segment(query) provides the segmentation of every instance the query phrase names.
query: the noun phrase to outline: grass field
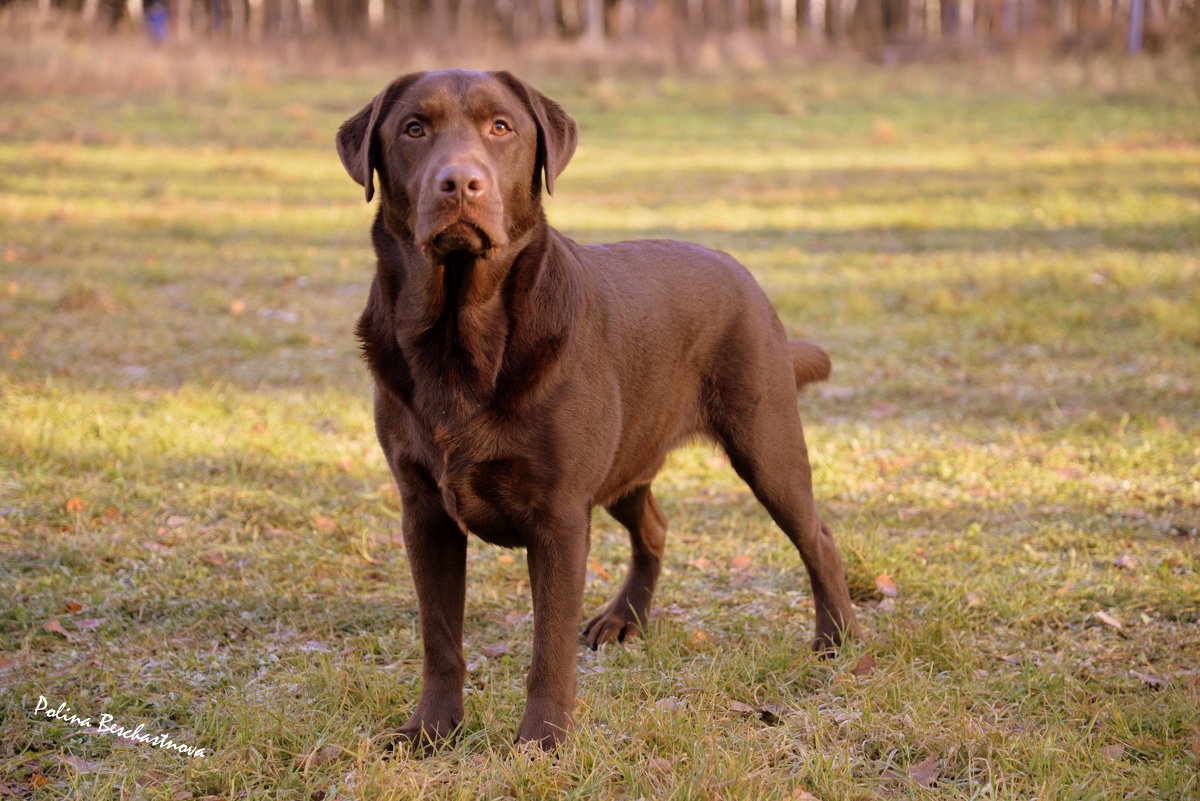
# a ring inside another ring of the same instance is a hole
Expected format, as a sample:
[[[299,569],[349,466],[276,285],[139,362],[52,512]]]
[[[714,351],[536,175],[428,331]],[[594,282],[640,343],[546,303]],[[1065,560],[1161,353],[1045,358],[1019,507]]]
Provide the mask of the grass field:
[[[867,638],[824,662],[806,652],[813,618],[807,581],[794,551],[711,447],[677,452],[656,484],[671,527],[656,620],[644,642],[581,654],[576,736],[553,756],[513,749],[532,634],[524,555],[472,542],[467,608],[468,721],[457,746],[427,759],[383,756],[380,735],[404,721],[416,696],[420,668],[414,597],[398,532],[398,500],[371,432],[368,380],[351,333],[373,269],[366,234],[371,212],[333,153],[332,132],[389,78],[228,82],[200,93],[87,93],[4,99],[0,146],[0,797],[43,799],[822,799],[1194,799],[1200,796],[1200,81],[1133,62],[1093,74],[1066,68],[1007,78],[1007,66],[883,70],[832,66],[751,76],[584,83],[553,77],[538,82],[580,119],[583,143],[548,206],[552,223],[584,242],[656,235],[685,238],[734,253],[759,277],[788,327],[828,347],[836,375],[801,398],[821,506],[840,540]],[[615,522],[596,514],[585,613],[619,587],[628,547]],[[207,750],[201,759],[98,731],[100,718]],[[35,713],[40,697],[85,718],[88,726]]]

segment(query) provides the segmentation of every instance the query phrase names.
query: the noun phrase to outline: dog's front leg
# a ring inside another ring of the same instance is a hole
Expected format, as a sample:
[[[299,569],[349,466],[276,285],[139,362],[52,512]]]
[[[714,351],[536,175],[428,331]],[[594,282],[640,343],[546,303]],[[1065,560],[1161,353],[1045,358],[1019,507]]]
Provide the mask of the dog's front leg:
[[[422,688],[416,708],[410,719],[396,732],[400,737],[428,746],[449,736],[462,721],[465,666],[462,649],[467,544],[465,535],[446,513],[437,498],[430,492],[403,486],[403,535],[417,596],[424,655]]]
[[[527,698],[525,712],[517,734],[518,742],[530,742],[549,749],[565,738],[570,726],[576,691],[576,667],[577,633],[581,612],[589,538],[589,514],[585,513],[576,519],[540,526],[526,545],[534,608],[533,657],[527,680]]]

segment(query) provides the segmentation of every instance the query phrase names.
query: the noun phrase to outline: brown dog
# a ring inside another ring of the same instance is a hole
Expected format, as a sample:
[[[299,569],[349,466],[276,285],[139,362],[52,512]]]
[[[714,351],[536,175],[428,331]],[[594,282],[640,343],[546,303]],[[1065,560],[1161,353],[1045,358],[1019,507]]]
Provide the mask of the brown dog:
[[[468,530],[491,544],[526,548],[534,606],[533,657],[518,740],[552,746],[568,731],[576,692],[576,640],[582,605],[591,508],[602,504],[630,532],[633,558],[622,590],[584,628],[590,647],[636,635],[645,622],[661,564],[667,523],[649,488],[670,449],[698,436],[714,440],[799,551],[810,575],[816,611],[816,649],[830,648],[858,629],[836,545],[815,511],[806,447],[796,406],[797,386],[827,377],[830,363],[820,347],[788,339],[771,305],[749,273],[729,255],[670,240],[581,246],[547,225],[540,202],[576,149],[577,124],[558,104],[510,74],[450,70],[401,76],[340,128],[336,143],[344,166],[372,199],[376,172],[383,198],[371,233],[379,263],[357,331],[376,383],[375,414],[378,438],[401,491],[404,538],[417,593],[424,652],[423,686],[414,714],[398,731],[403,738],[431,742],[449,735],[462,721],[464,584]]]

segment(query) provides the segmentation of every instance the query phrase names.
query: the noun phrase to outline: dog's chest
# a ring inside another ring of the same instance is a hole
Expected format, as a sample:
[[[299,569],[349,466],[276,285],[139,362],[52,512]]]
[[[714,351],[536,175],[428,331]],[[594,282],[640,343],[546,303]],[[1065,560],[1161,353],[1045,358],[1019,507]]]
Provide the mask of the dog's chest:
[[[529,527],[536,521],[550,491],[552,474],[551,454],[541,452],[536,443],[538,439],[526,427],[497,429],[485,421],[479,420],[452,434],[445,429],[435,428],[428,432],[434,464],[430,465],[437,482],[445,510],[459,525],[487,542],[508,547],[524,546]]]

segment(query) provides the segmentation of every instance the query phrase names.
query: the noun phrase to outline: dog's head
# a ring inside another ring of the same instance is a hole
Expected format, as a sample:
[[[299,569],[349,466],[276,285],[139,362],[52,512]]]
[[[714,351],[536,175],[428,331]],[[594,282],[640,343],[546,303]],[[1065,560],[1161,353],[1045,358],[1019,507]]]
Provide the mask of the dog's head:
[[[558,104],[510,73],[447,70],[401,76],[339,128],[337,150],[348,173],[364,188],[368,202],[374,195],[374,174],[378,173],[385,221],[394,235],[409,239],[437,260],[457,252],[485,258],[500,251],[539,222],[542,184],[548,192],[574,152],[578,134],[577,124]]]

